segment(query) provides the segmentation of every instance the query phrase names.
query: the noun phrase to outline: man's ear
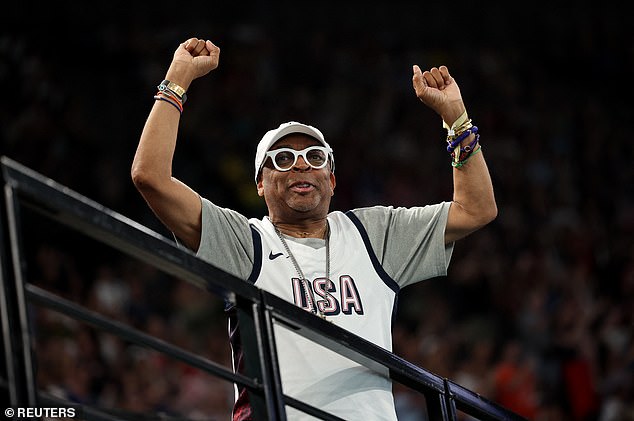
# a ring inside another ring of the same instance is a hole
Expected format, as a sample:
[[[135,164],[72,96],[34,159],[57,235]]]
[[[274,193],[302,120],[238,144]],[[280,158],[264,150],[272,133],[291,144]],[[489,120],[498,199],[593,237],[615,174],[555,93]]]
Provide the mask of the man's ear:
[[[263,197],[264,195],[263,178],[261,173],[258,178],[257,187],[257,192],[260,197]]]
[[[331,196],[334,196],[334,190],[336,186],[336,180],[335,176],[333,172],[331,172],[330,175],[331,192]]]

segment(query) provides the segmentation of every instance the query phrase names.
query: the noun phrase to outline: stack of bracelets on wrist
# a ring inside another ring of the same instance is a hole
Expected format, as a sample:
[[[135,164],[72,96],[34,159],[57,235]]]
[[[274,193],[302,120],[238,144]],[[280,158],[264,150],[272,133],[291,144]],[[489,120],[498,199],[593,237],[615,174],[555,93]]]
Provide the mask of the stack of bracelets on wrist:
[[[159,100],[168,102],[178,110],[181,115],[183,111],[183,104],[187,101],[187,96],[184,89],[180,86],[174,83],[167,80],[163,80],[158,86],[158,91],[154,98],[155,100]]]
[[[478,127],[472,124],[465,111],[461,117],[450,127],[444,122],[444,127],[448,129],[447,142],[447,152],[451,154],[452,160],[451,165],[455,168],[460,168],[467,162],[470,157],[481,151],[481,147],[479,143],[480,136],[478,132]],[[465,146],[461,146],[462,142],[472,134],[475,135],[474,140]]]

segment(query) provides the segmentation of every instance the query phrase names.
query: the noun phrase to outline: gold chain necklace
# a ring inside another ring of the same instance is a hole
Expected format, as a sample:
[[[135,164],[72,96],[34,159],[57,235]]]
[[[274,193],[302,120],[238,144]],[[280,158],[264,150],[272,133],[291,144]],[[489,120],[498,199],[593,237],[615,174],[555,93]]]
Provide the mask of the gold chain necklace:
[[[315,300],[314,294],[311,287],[308,279],[306,279],[295,257],[291,251],[283,235],[277,226],[273,224],[275,231],[279,238],[285,250],[289,256],[298,275],[303,287],[305,296],[310,310],[313,314],[319,315],[324,320],[326,317],[322,309],[320,309]],[[326,276],[327,282],[330,282],[330,248],[329,244],[330,228],[327,221],[325,238],[326,256]],[[325,297],[327,302],[328,296],[328,292],[326,288],[324,291],[326,295]]]

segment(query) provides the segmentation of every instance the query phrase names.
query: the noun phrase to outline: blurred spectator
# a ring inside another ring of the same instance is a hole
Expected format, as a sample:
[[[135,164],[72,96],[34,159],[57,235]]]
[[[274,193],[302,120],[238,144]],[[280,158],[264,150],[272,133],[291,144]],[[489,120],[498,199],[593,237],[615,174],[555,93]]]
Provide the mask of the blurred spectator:
[[[511,410],[529,419],[533,419],[536,417],[539,405],[539,398],[537,388],[537,377],[533,359],[528,355],[522,352],[520,344],[515,341],[511,341],[505,344],[500,362],[496,365],[494,375],[494,399],[502,405]]]

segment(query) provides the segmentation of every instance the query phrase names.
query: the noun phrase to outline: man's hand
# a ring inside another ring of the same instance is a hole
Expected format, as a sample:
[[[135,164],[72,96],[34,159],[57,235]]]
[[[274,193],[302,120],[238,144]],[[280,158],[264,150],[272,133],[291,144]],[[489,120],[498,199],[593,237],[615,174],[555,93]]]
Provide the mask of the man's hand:
[[[421,101],[439,114],[448,125],[452,125],[464,112],[465,108],[458,85],[450,74],[446,66],[434,67],[423,73],[418,65],[414,65],[412,83],[417,96]]]
[[[220,49],[210,41],[195,38],[191,38],[179,45],[174,54],[172,63],[166,77],[167,79],[176,83],[187,89],[192,81],[207,74],[218,67],[219,61]]]

